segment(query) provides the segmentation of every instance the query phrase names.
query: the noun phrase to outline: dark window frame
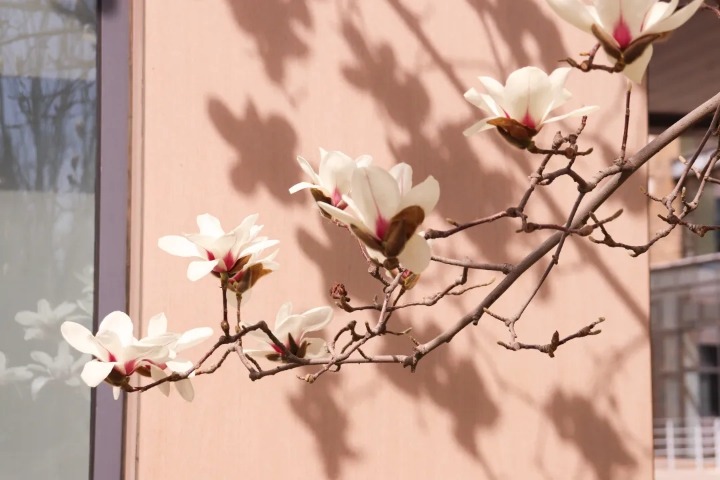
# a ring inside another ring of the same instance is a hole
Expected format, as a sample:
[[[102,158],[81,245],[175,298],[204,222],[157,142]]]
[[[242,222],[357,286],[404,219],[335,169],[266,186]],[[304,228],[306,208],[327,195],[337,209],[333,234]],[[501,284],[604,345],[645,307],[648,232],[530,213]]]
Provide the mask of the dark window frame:
[[[96,195],[95,272],[95,300],[94,315],[96,329],[100,318],[115,310],[127,311],[128,293],[128,237],[130,108],[131,2],[114,0],[97,0],[98,28],[98,145]],[[115,401],[109,388],[93,389],[91,404],[91,443],[89,479],[122,479],[124,475],[125,419],[125,394]]]

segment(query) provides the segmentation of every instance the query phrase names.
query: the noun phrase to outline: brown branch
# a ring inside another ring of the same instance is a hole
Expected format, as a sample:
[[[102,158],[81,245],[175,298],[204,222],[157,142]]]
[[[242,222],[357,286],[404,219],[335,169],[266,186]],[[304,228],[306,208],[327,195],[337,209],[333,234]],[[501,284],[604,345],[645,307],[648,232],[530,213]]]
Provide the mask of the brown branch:
[[[446,258],[447,257],[432,256],[430,260],[440,263],[473,269],[493,271],[498,271],[507,274],[511,272],[514,266],[508,263],[499,264],[479,263],[468,260],[461,260]]]
[[[593,192],[584,206],[578,213],[572,227],[582,226],[592,214],[621,186],[650,159],[675,139],[704,117],[720,106],[720,92],[696,108],[651,141],[628,159],[622,169],[618,169],[604,185]],[[415,352],[402,364],[414,369],[423,357],[445,343],[449,343],[458,333],[471,324],[477,323],[485,311],[489,307],[516,282],[518,278],[561,242],[565,235],[560,232],[551,236],[522,260],[477,306],[441,333],[425,343],[416,347]],[[598,182],[606,177],[602,176]]]
[[[574,339],[600,334],[602,330],[593,330],[595,326],[605,321],[604,317],[581,329],[577,332],[560,340],[558,331],[554,332],[549,343],[544,345],[528,344],[518,342],[514,342],[510,344],[501,341],[497,341],[498,345],[502,346],[509,350],[516,351],[525,349],[530,350],[537,350],[548,355],[550,358],[554,358],[556,349]]]
[[[595,57],[601,45],[598,43],[593,47],[589,53],[580,54],[588,58],[579,63],[570,57],[559,60],[566,63],[572,67],[578,69],[583,72],[587,72],[596,70],[605,71],[610,73],[614,73],[622,71],[623,67],[621,64],[617,63],[613,66],[608,66],[594,63]]]
[[[447,222],[456,227],[454,228],[442,231],[431,229],[425,231],[424,236],[426,239],[445,238],[472,227],[495,221],[499,219],[511,216],[508,211],[502,211],[489,216],[461,224],[451,219],[446,219]]]

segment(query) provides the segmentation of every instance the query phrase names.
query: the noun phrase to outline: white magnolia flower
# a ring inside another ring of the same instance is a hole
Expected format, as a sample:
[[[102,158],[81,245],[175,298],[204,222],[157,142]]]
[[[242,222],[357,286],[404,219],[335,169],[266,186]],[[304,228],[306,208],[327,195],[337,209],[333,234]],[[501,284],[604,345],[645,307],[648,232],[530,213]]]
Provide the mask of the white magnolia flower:
[[[304,157],[298,156],[297,160],[301,167],[313,182],[301,182],[291,187],[288,191],[293,194],[304,189],[310,189],[314,199],[318,202],[324,202],[339,208],[345,208],[346,204],[343,199],[343,195],[347,195],[350,191],[352,174],[356,168],[368,166],[372,163],[372,157],[368,155],[362,155],[355,160],[340,151],[327,151],[321,148],[320,153],[321,158],[318,173],[316,173]]]
[[[18,312],[15,316],[15,321],[25,328],[24,340],[42,339],[45,338],[47,332],[56,332],[57,324],[75,311],[76,305],[69,302],[64,302],[53,309],[47,300],[43,299],[38,301],[37,312],[25,311]]]
[[[27,369],[34,373],[34,377],[31,384],[31,393],[33,400],[36,400],[39,392],[48,382],[53,381],[63,382],[66,386],[76,387],[82,385],[80,374],[83,365],[90,360],[89,355],[82,355],[76,359],[70,353],[70,346],[66,341],[62,341],[58,343],[57,356],[51,357],[47,352],[37,351],[31,352],[30,356],[37,363],[28,365]]]
[[[600,42],[608,56],[615,60],[626,76],[635,82],[640,83],[653,52],[652,42],[687,22],[703,3],[703,0],[693,0],[677,11],[678,0],[663,1],[649,0],[547,0],[551,7],[565,20],[582,30],[593,34]]]
[[[177,359],[177,352],[197,344],[212,335],[212,330],[206,327],[193,329],[183,334],[170,333],[166,331],[166,320],[164,314],[157,315],[150,320],[148,336],[138,341],[133,335],[133,325],[131,319],[123,312],[115,311],[107,315],[100,324],[97,334],[93,335],[88,329],[78,323],[67,321],[62,324],[61,331],[66,341],[77,350],[91,355],[95,358],[84,365],[81,377],[88,386],[94,387],[105,381],[112,385],[115,398],[119,397],[121,386],[127,382],[127,378],[135,372],[153,375],[153,366],[161,371],[177,369],[186,372],[189,368],[187,362]],[[180,385],[178,389],[185,399],[182,388],[186,385]]]
[[[168,351],[168,359],[161,362],[156,360],[148,363],[150,376],[155,380],[159,380],[173,373],[185,373],[194,367],[192,362],[178,358],[177,353],[201,343],[212,335],[212,329],[208,327],[203,327],[192,329],[182,334],[171,333],[167,332],[167,319],[163,312],[150,318],[148,326],[147,336],[137,342],[144,345],[166,344]],[[194,390],[190,378],[173,382],[179,394],[187,401],[192,401],[194,397]],[[170,384],[166,382],[157,386],[164,395],[169,395]]]
[[[298,358],[314,358],[321,357],[327,353],[327,344],[322,338],[305,337],[307,333],[320,330],[326,326],[331,320],[333,315],[332,309],[328,306],[313,308],[301,314],[292,314],[292,304],[288,302],[280,307],[276,317],[275,327],[272,331],[276,338],[281,341],[286,349]],[[261,347],[257,349],[244,349],[245,353],[254,357],[263,358],[274,361],[282,361],[282,348],[278,345],[274,344],[268,336],[260,330],[249,331],[247,337],[254,339]]]
[[[32,374],[27,367],[7,367],[7,360],[5,354],[0,350],[0,387],[22,381],[26,381],[32,378]]]
[[[215,276],[225,272],[232,277],[250,266],[255,266],[255,275],[251,275],[253,281],[249,285],[248,289],[259,279],[258,272],[268,273],[278,268],[277,263],[273,261],[275,253],[268,255],[263,253],[265,249],[276,245],[279,241],[257,236],[261,229],[262,225],[255,225],[258,215],[254,214],[247,217],[234,229],[226,233],[222,228],[218,219],[208,214],[197,216],[197,223],[200,230],[198,234],[175,235],[165,236],[158,240],[158,246],[163,250],[173,255],[184,257],[198,257],[202,259],[190,262],[187,272],[188,278],[193,281],[197,280],[212,272]]]
[[[528,148],[532,139],[540,130],[544,124],[557,121],[574,116],[581,116],[597,110],[596,106],[583,107],[564,114],[548,118],[550,112],[567,102],[572,95],[564,86],[571,67],[557,68],[549,75],[537,67],[528,66],[512,72],[508,77],[505,85],[487,76],[478,77],[488,93],[481,93],[472,88],[464,94],[466,100],[491,115],[481,120],[463,132],[467,136],[496,127],[499,132],[509,141],[520,148]]]
[[[420,225],[438,201],[440,190],[438,182],[431,176],[412,188],[412,169],[409,165],[402,163],[392,168],[390,172],[372,166],[358,169],[353,173],[351,195],[344,197],[348,206],[345,210],[321,203],[320,207],[337,220],[349,226],[364,244],[384,257],[390,259],[397,259],[403,267],[419,274],[428,266],[431,256],[429,244],[417,231]]]

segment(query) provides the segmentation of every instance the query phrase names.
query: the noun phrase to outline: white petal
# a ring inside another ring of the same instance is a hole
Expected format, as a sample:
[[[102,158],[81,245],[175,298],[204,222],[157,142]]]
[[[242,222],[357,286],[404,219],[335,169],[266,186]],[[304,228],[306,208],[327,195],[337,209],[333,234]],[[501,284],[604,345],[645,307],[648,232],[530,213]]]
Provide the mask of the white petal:
[[[36,339],[40,339],[44,338],[44,332],[45,331],[40,328],[33,327],[29,327],[25,332],[24,336],[24,340],[27,340],[25,341]]]
[[[262,229],[262,225],[255,225],[260,215],[256,213],[248,216],[241,221],[241,223],[230,232],[235,235],[239,242],[243,243],[250,240],[252,238]]]
[[[430,176],[422,182],[411,189],[402,199],[398,209],[401,210],[407,207],[415,205],[421,207],[425,213],[426,216],[431,212],[439,200],[440,190],[439,184],[433,176]]]
[[[301,182],[294,185],[289,188],[289,193],[292,194],[296,193],[304,189],[317,189],[324,190],[318,185],[306,182]]]
[[[287,345],[289,338],[291,335],[296,342],[300,341],[304,331],[304,326],[305,320],[303,316],[299,314],[294,314],[286,318],[281,325],[277,325],[273,330],[273,334],[283,343]]]
[[[342,223],[346,225],[353,225],[361,227],[365,230],[362,220],[351,215],[345,210],[342,210],[328,204],[322,203],[316,204],[323,210],[337,220]]]
[[[108,376],[116,364],[108,362],[103,362],[96,360],[92,360],[84,365],[81,375],[82,380],[90,387],[96,387]]]
[[[649,45],[641,55],[641,56],[632,63],[626,66],[622,72],[625,76],[635,83],[639,84],[641,83],[648,65],[651,59],[653,51],[653,46]]]
[[[601,0],[600,2],[594,1],[593,3],[598,17],[600,21],[600,26],[612,37],[613,33],[621,18],[622,8],[621,10],[622,2],[628,0]]]
[[[659,33],[673,30],[679,27],[688,21],[697,11],[703,5],[703,0],[694,0],[667,18],[658,22],[650,27],[645,33]]]
[[[16,322],[23,326],[29,326],[44,322],[43,321],[43,317],[38,314],[39,313],[28,311],[21,311],[16,314],[14,318]]]
[[[324,186],[331,195],[337,187],[341,194],[347,194],[350,189],[350,183],[353,172],[356,167],[355,163],[350,157],[343,153],[338,151],[330,151],[322,158],[319,170],[320,184]]]
[[[167,377],[163,370],[158,367],[154,365],[150,364],[149,366],[151,378],[154,381],[158,381],[163,379]],[[170,391],[170,387],[169,382],[165,382],[156,386],[164,396],[169,396]]]
[[[167,235],[169,236],[164,236],[158,239],[158,247],[162,250],[172,255],[183,257],[203,257],[204,255],[200,252],[195,244],[189,241],[186,237],[174,235]]]
[[[107,352],[99,343],[90,331],[85,327],[75,322],[67,321],[61,325],[61,333],[66,342],[79,351],[83,353],[89,354],[102,359],[108,359]]]
[[[238,257],[240,257],[251,254],[258,253],[264,250],[279,244],[279,240],[273,239],[266,240],[257,241],[246,247],[242,249],[240,253],[238,253]]]
[[[251,357],[256,360],[267,360],[267,355],[272,354],[278,354],[275,350],[268,346],[268,349],[243,349],[243,353]]]
[[[158,313],[150,318],[148,323],[147,336],[153,337],[167,333],[167,319],[164,313]]]
[[[237,234],[231,232],[219,237],[214,237],[203,235],[189,235],[188,239],[196,244],[207,252],[211,253],[215,259],[222,261],[237,243]],[[205,260],[211,257],[204,255]]]
[[[380,238],[377,231],[378,221],[380,217],[387,221],[397,213],[400,200],[399,187],[394,178],[386,170],[371,166],[355,170],[352,181],[352,198],[360,212],[363,222],[370,231],[374,232],[375,236]]]
[[[57,307],[56,307],[53,313],[56,321],[59,320],[75,311],[78,305],[68,302],[64,302]]]
[[[133,324],[131,319],[126,313],[119,311],[113,311],[104,317],[99,326],[98,330],[98,334],[105,332],[112,332],[116,334],[122,345],[129,345],[134,341],[133,332]]]
[[[225,233],[221,226],[220,221],[215,217],[209,214],[202,214],[197,217],[197,223],[199,230],[200,235],[208,236],[213,237],[220,237],[226,234]]]
[[[166,363],[167,367],[174,372],[183,374],[191,370],[194,366],[193,362],[185,360],[172,360],[167,362]]]
[[[366,167],[371,165],[373,160],[372,156],[368,155],[360,155],[360,156],[356,158],[355,163],[356,161],[356,166],[357,168],[361,168]]]
[[[468,128],[463,131],[463,135],[468,136],[484,131],[494,128],[496,127],[487,122],[492,118],[486,118],[477,122]]]
[[[114,386],[112,388],[113,396],[114,400],[118,400],[121,394],[121,390],[120,387]]]
[[[210,273],[218,265],[219,261],[218,259],[210,261],[193,261],[188,265],[187,274],[188,279],[192,281],[196,281]]]
[[[658,2],[652,5],[645,18],[643,24],[643,32],[646,33],[658,22],[669,17],[674,12],[677,7],[679,0],[671,0],[668,2]]]
[[[47,367],[52,367],[54,364],[53,358],[45,352],[38,351],[34,351],[30,353],[31,358],[37,362]]]
[[[182,334],[176,345],[175,350],[179,352],[185,349],[190,348],[206,340],[213,335],[213,330],[209,327],[199,327],[187,331]]]
[[[303,320],[302,329],[303,333],[319,330],[323,328],[332,320],[333,314],[331,307],[327,306],[313,308],[307,311],[302,314]]]
[[[313,169],[309,162],[301,156],[297,156],[297,161],[301,167],[304,172],[310,177],[315,184],[320,184],[320,179]]]
[[[305,338],[303,341],[307,343],[307,345],[304,358],[308,359],[317,358],[325,357],[328,353],[327,345],[325,340],[318,338]]]
[[[643,22],[650,10],[653,4],[657,3],[657,0],[622,0],[620,8],[622,17],[631,33],[633,39],[637,38],[641,33]]]
[[[571,117],[583,116],[593,112],[599,110],[600,106],[585,106],[587,107],[582,107],[567,113],[546,119],[544,123],[549,123],[554,122],[565,119]]]
[[[491,100],[496,106],[497,110],[493,110],[493,112],[497,111],[501,111],[505,108],[504,106],[506,101],[505,88],[501,83],[491,77],[486,76],[482,76],[477,78],[485,88]],[[491,102],[485,99],[486,104],[490,107],[492,107]]]
[[[39,392],[48,381],[51,380],[49,377],[36,377],[31,384],[31,396],[33,400],[37,400],[37,396]]]
[[[412,179],[413,171],[411,166],[403,162],[392,167],[389,171],[391,175],[396,181],[398,185],[400,194],[402,196],[406,194],[411,190],[412,186]]]
[[[261,345],[267,345],[271,343],[270,339],[265,332],[259,329],[247,332],[246,336],[244,337],[249,338],[257,342]],[[246,352],[249,350],[245,350]]]
[[[175,387],[178,392],[183,399],[189,402],[192,402],[194,398],[194,389],[190,379],[183,379],[175,382]]]
[[[282,304],[278,311],[276,315],[275,324],[276,327],[282,324],[292,313],[292,302],[289,301]]]
[[[562,18],[566,21],[580,29],[589,32],[591,31],[591,27],[594,22],[594,20],[588,9],[588,7],[579,0],[547,0],[552,9]]]
[[[402,252],[398,255],[398,259],[403,267],[415,273],[420,273],[429,265],[431,258],[431,250],[427,240],[420,235],[413,235],[406,244]]]
[[[552,87],[552,102],[548,106],[548,110],[544,113],[543,118],[544,118],[548,115],[550,111],[564,104],[571,96],[570,92],[564,88],[568,76],[571,70],[569,67],[563,67],[554,70],[549,76],[549,79]]]
[[[37,302],[38,308],[38,312],[42,317],[46,317],[52,314],[52,309],[49,303],[46,299],[42,299]]]
[[[510,117],[529,127],[537,129],[542,122],[543,118],[553,101],[553,89],[548,75],[539,68],[530,66],[522,68],[511,73],[508,77],[505,90],[505,110]]]
[[[471,88],[464,93],[464,97],[468,102],[481,109],[490,113],[494,113],[494,112],[487,103],[482,94],[474,88]],[[491,98],[488,95],[487,98]],[[493,100],[493,104],[495,103]]]

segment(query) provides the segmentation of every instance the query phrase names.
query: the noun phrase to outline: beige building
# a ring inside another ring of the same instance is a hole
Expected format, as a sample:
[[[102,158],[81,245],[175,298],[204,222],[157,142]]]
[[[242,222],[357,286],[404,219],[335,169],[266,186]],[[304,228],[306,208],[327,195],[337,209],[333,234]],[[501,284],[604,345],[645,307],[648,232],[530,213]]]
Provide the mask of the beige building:
[[[704,478],[698,469],[716,476],[720,447],[720,316],[718,283],[720,263],[720,237],[716,231],[711,231],[700,237],[686,230],[678,229],[650,250],[651,274],[651,322],[653,361],[653,390],[654,438],[658,475],[666,475],[670,478]],[[718,91],[717,75],[720,71],[720,65],[699,55],[687,54],[714,47],[720,39],[716,17],[708,12],[701,12],[667,42],[658,46],[650,71],[649,112],[651,132],[658,132],[663,127]],[[671,190],[684,169],[679,157],[691,159],[709,124],[709,119],[671,144],[649,168],[649,192],[660,198]],[[696,210],[688,218],[688,222],[709,225],[720,224],[719,192],[716,185],[709,184]],[[656,203],[650,201],[650,235],[663,229],[666,224],[657,217],[667,212]],[[716,145],[712,139],[696,160],[697,169],[704,167],[714,154]],[[692,199],[698,187],[697,179],[690,179],[687,190],[687,198]]]
[[[508,336],[502,323],[486,318],[423,360],[414,374],[396,365],[349,366],[308,386],[291,372],[252,382],[234,357],[215,374],[196,379],[194,403],[154,391],[113,400],[107,384],[88,394],[76,380],[81,359],[63,350],[56,330],[65,317],[91,326],[111,310],[126,309],[142,332],[151,316],[164,310],[174,332],[205,325],[217,327],[222,312],[217,283],[186,280],[187,263],[156,248],[159,236],[194,231],[195,216],[211,212],[229,229],[250,213],[259,213],[264,235],[281,240],[280,269],[258,284],[243,314],[247,320],[271,320],[281,303],[290,300],[301,310],[332,302],[327,293],[332,283],[345,282],[354,300],[369,301],[376,295],[354,241],[323,219],[307,196],[288,194],[288,187],[304,179],[294,157],[302,155],[317,165],[319,147],[373,156],[377,165],[412,164],[416,181],[433,174],[441,184],[440,203],[425,225],[442,229],[447,217],[469,221],[517,204],[538,159],[505,143],[494,131],[467,138],[461,133],[483,114],[461,98],[481,74],[500,79],[526,64],[552,71],[559,59],[592,48],[592,37],[560,22],[543,0],[460,1],[102,0],[99,12],[93,0],[19,0],[0,4],[7,26],[2,30],[0,208],[0,308],[7,319],[0,328],[0,452],[0,478],[95,479],[227,479],[231,478],[572,480],[649,479],[654,478],[648,260],[571,237],[560,263],[518,325],[523,341],[545,344],[556,329],[564,336],[603,316],[602,335],[569,342],[552,358],[537,352],[509,352],[496,344]],[[574,95],[567,108],[596,104],[603,107],[591,117],[580,142],[597,148],[576,166],[586,176],[612,163],[622,138],[625,80],[616,74],[572,72],[567,87]],[[437,254],[494,263],[519,261],[549,236],[546,232],[515,234],[515,223],[501,222],[432,246]],[[629,243],[644,243],[649,228],[644,175],[636,175],[599,212],[607,216],[622,207],[625,212],[612,226]],[[398,317],[419,341],[427,341],[477,305],[485,289]],[[572,182],[559,183],[529,207],[533,218],[562,223],[577,191]],[[648,139],[646,91],[638,87],[633,94],[629,153],[637,151]],[[419,301],[456,278],[460,270],[432,265],[408,296]],[[492,308],[509,316],[536,286],[544,264],[537,266]],[[381,353],[412,352],[407,339],[393,339],[376,346]],[[338,309],[328,336],[352,317]],[[658,253],[664,261],[680,258],[672,243]],[[556,128],[544,128],[537,143],[549,145]],[[476,271],[471,279],[478,284],[501,276]],[[576,129],[577,120],[559,123],[564,132]],[[668,147],[667,164],[678,154]]]

